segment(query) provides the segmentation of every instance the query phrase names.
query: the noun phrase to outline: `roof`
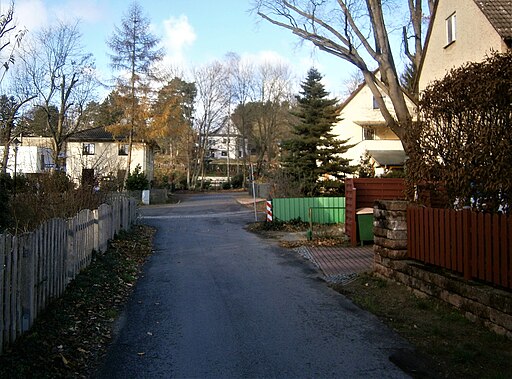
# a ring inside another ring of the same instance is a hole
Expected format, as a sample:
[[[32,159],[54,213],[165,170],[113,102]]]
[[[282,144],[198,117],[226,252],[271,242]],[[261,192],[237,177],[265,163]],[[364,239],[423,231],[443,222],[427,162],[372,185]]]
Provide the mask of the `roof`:
[[[504,39],[512,39],[512,0],[474,0],[477,5],[500,36]]]
[[[113,134],[109,132],[103,127],[97,127],[90,129],[84,130],[73,134],[69,139],[71,141],[108,141],[110,142],[115,141]]]
[[[402,150],[369,150],[368,153],[380,166],[400,166],[404,164],[406,157],[406,153]]]

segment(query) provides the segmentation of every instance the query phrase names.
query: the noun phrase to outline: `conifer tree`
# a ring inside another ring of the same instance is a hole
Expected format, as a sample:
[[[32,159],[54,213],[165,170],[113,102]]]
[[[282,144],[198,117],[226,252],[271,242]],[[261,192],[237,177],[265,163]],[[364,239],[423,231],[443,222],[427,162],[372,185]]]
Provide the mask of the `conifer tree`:
[[[315,68],[311,68],[305,80],[301,85],[302,90],[296,98],[298,103],[297,109],[293,113],[297,121],[292,127],[292,137],[284,142],[282,146],[284,151],[283,168],[299,188],[302,195],[313,196],[321,192],[322,183],[319,178],[334,178],[342,181],[348,173],[352,173],[355,169],[349,166],[349,159],[343,158],[342,154],[346,152],[352,146],[346,144],[348,140],[338,140],[331,131],[339,116],[336,98],[328,99],[328,93],[321,82],[322,76]]]

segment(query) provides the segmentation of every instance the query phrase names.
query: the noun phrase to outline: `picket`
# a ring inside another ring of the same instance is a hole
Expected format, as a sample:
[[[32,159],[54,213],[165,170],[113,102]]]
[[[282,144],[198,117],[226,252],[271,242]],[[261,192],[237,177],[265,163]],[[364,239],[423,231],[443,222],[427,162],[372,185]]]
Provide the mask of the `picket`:
[[[121,230],[127,230],[136,222],[136,200],[122,196],[113,196],[108,203],[100,205],[97,210],[82,210],[74,217],[67,219],[52,219],[45,222],[32,232],[19,235],[0,234],[0,353],[19,336],[30,328],[37,317],[53,298],[61,296],[69,282],[74,279],[79,272],[91,263],[93,251],[103,252],[107,250],[109,241]]]

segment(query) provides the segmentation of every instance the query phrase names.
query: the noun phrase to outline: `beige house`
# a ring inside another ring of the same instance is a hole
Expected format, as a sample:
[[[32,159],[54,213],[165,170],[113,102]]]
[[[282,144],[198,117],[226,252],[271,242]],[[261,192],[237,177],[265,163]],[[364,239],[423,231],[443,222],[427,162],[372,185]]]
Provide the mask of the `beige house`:
[[[390,169],[404,166],[405,154],[401,142],[394,132],[388,127],[370,89],[366,83],[362,83],[341,106],[340,121],[333,127],[332,132],[337,138],[348,140],[348,144],[355,145],[343,155],[350,160],[350,165],[359,165],[362,157],[367,152],[372,158],[376,171],[376,175],[382,175]],[[388,108],[393,112],[393,106],[388,96],[384,95],[384,99]],[[409,101],[410,109],[414,109],[413,101]]]
[[[419,83],[420,92],[432,81],[443,78],[450,69],[458,67],[467,62],[478,62],[484,60],[490,51],[506,52],[512,45],[512,1],[508,0],[437,0],[426,37],[424,53],[420,68]]]
[[[128,152],[128,143],[116,140],[112,135],[102,127],[98,127],[76,133],[68,139],[65,149],[61,156],[65,163],[64,168],[67,175],[78,184],[85,182],[91,183],[107,179],[123,179],[126,168]],[[139,165],[149,180],[153,180],[154,165],[152,144],[142,141],[133,142],[130,169],[131,173]],[[47,137],[29,137],[23,136],[23,145],[30,146],[51,147],[51,140]]]

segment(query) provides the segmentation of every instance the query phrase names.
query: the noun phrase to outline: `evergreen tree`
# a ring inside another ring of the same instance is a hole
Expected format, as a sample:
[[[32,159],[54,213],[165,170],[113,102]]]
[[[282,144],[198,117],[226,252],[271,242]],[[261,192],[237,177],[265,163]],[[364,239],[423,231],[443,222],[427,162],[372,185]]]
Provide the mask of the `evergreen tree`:
[[[337,106],[337,99],[328,99],[328,93],[321,82],[322,76],[316,69],[312,68],[308,72],[307,78],[301,85],[302,90],[297,98],[298,108],[293,113],[297,120],[292,127],[292,137],[284,142],[282,146],[284,151],[283,164],[285,172],[291,176],[303,195],[313,196],[321,192],[321,184],[319,180],[322,176],[326,179],[332,177],[342,181],[348,173],[352,173],[354,169],[349,166],[349,160],[341,156],[352,146],[346,144],[348,140],[339,140],[331,132],[332,128],[338,119],[339,113]]]

